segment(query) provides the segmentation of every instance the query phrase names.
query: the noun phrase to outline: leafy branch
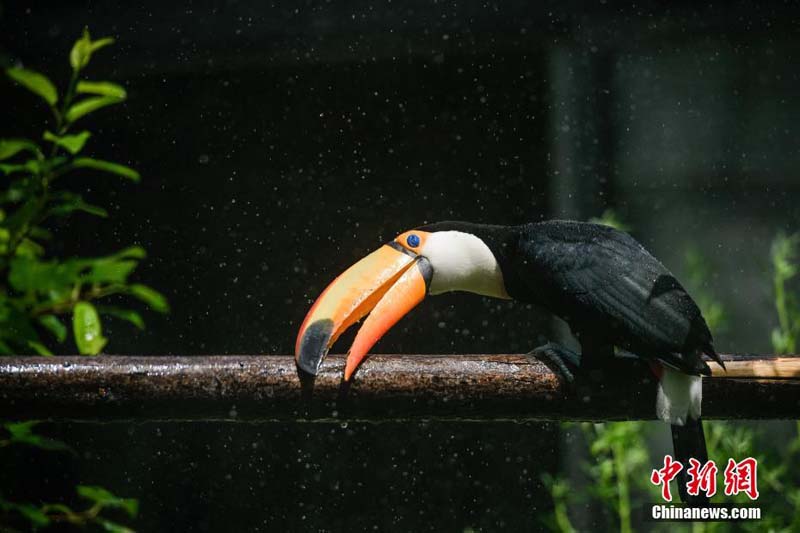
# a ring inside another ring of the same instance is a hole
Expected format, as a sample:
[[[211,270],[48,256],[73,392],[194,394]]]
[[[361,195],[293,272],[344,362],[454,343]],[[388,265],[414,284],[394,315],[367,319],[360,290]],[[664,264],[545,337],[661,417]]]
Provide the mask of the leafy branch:
[[[104,510],[119,509],[133,519],[138,512],[138,501],[134,499],[117,497],[103,487],[79,485],[75,489],[81,498],[91,501],[91,505],[82,511],[77,511],[62,503],[47,503],[38,505],[10,501],[0,495],[0,516],[10,517],[15,514],[24,520],[34,530],[61,523],[67,523],[77,526],[84,527],[93,524],[100,526],[106,531],[117,533],[132,533],[131,529],[112,521],[101,515]],[[6,435],[0,439],[0,448],[16,445],[30,446],[48,451],[62,451],[76,453],[73,449],[61,441],[42,436],[33,431],[40,421],[25,421],[21,422],[7,422],[0,424]],[[0,529],[6,530],[0,525]]]
[[[800,245],[800,232],[790,236],[780,233],[773,240],[771,248],[771,258],[773,270],[773,288],[775,300],[775,306],[779,322],[779,327],[773,330],[771,340],[776,354],[795,354],[797,347],[797,340],[800,335],[800,305],[795,294],[789,290],[788,284],[797,274],[798,270],[797,263],[800,256],[797,249]]]
[[[80,527],[84,527],[94,524],[111,533],[133,533],[133,530],[100,515],[103,511],[111,509],[119,509],[131,518],[135,518],[138,512],[138,500],[118,497],[102,487],[83,485],[77,485],[76,492],[82,498],[92,503],[89,507],[81,511],[75,510],[65,504],[57,503],[46,503],[38,506],[30,503],[16,503],[0,497],[0,511],[6,514],[17,513],[29,523],[32,529],[36,530],[60,523],[65,523]]]
[[[63,343],[70,337],[62,317],[71,315],[73,337],[80,354],[99,354],[108,341],[102,334],[101,315],[124,320],[141,329],[145,326],[141,315],[134,310],[94,304],[99,300],[115,295],[126,295],[139,300],[153,310],[164,313],[169,309],[165,297],[148,286],[129,282],[128,278],[145,256],[144,248],[133,246],[108,256],[92,258],[46,258],[45,246],[52,236],[45,226],[54,219],[63,219],[78,213],[101,218],[109,217],[105,208],[87,202],[80,194],[56,187],[64,175],[79,172],[100,172],[139,182],[140,174],[126,165],[82,155],[93,134],[84,128],[77,132],[76,123],[91,113],[126,101],[127,91],[114,82],[85,79],[83,75],[94,53],[114,43],[112,38],[92,39],[87,29],[70,51],[71,76],[65,90],[61,93],[50,79],[38,72],[20,67],[6,68],[7,77],[42,99],[51,113],[50,127],[44,130],[39,140],[18,137],[0,138],[0,174],[8,178],[0,190],[0,354],[23,353],[51,354],[48,344],[52,341]],[[41,333],[49,333],[48,341],[42,341]]]

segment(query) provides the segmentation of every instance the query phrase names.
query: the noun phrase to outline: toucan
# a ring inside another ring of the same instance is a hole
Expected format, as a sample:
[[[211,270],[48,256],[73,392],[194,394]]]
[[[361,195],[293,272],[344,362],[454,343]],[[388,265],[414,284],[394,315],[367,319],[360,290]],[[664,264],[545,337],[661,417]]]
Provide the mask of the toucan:
[[[449,221],[425,225],[403,233],[351,266],[328,286],[312,306],[300,328],[295,347],[296,365],[301,376],[315,377],[330,347],[345,330],[366,316],[347,355],[343,383],[349,383],[377,340],[427,296],[458,291],[534,304],[565,320],[580,345],[580,354],[552,341],[530,352],[552,363],[567,381],[613,367],[620,357],[633,355],[648,362],[658,380],[656,417],[671,424],[675,456],[684,465],[679,484],[682,501],[697,505],[708,504],[705,495],[691,496],[686,492],[686,473],[690,456],[705,464],[708,458],[701,419],[702,377],[712,374],[704,355],[725,366],[713,347],[712,336],[698,306],[670,271],[629,234],[605,225],[575,221],[553,220],[512,226]]]

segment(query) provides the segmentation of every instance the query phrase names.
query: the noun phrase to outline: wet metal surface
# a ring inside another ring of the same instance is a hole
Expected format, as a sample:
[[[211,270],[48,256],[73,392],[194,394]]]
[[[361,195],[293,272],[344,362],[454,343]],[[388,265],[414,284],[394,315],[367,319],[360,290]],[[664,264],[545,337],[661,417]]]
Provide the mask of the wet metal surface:
[[[146,419],[189,419],[306,420],[350,418],[381,421],[414,418],[478,420],[497,419],[652,419],[656,387],[645,367],[628,361],[618,363],[614,370],[592,382],[567,385],[543,363],[526,355],[470,355],[448,356],[410,355],[375,355],[361,368],[344,400],[339,387],[345,358],[331,355],[323,365],[310,398],[302,393],[292,356],[199,356],[165,357],[122,356],[84,357],[0,357],[0,416],[7,418],[57,418],[83,420]],[[800,414],[800,378],[765,379],[742,377],[713,377],[704,381],[704,418],[797,418]],[[752,360],[754,356],[725,356],[731,362]]]

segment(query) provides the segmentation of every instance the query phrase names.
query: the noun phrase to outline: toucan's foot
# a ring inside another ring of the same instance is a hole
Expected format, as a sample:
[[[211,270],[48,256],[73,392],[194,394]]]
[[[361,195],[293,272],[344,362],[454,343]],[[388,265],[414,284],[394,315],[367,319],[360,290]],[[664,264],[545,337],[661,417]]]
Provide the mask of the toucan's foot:
[[[580,355],[576,352],[556,343],[550,342],[536,348],[527,354],[537,357],[560,374],[568,383],[574,383],[576,374],[578,373],[580,366]]]

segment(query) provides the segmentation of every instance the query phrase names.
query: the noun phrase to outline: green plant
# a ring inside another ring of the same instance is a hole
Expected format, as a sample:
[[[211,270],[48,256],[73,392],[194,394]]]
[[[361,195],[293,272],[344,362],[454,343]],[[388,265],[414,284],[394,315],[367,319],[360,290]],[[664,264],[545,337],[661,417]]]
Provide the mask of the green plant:
[[[620,533],[628,533],[632,532],[631,517],[633,485],[636,481],[635,474],[646,466],[649,455],[644,440],[645,423],[636,421],[629,422],[613,422],[596,424],[584,423],[581,426],[590,445],[589,449],[594,461],[589,467],[590,476],[597,481],[592,490],[595,496],[616,512]]]
[[[0,139],[0,173],[8,178],[0,187],[0,354],[24,353],[51,354],[48,343],[64,344],[71,335],[62,317],[71,315],[72,337],[80,354],[95,355],[102,351],[107,342],[102,330],[101,315],[124,319],[140,329],[144,327],[143,319],[135,310],[96,303],[113,295],[129,295],[142,301],[156,312],[168,312],[168,304],[163,296],[149,286],[129,282],[129,277],[146,254],[142,247],[132,246],[105,257],[61,258],[47,256],[46,244],[52,239],[47,223],[79,213],[105,218],[109,215],[105,209],[89,203],[79,194],[63,187],[65,175],[100,171],[138,182],[140,174],[125,165],[84,155],[84,150],[92,135],[88,130],[75,131],[76,123],[95,111],[125,101],[127,91],[113,82],[86,80],[82,76],[94,53],[114,42],[111,38],[93,40],[86,29],[70,52],[71,77],[63,93],[43,74],[19,66],[6,69],[7,76],[42,99],[53,115],[39,140],[17,137]],[[116,509],[132,518],[138,511],[138,500],[118,497],[102,487],[79,485],[76,489],[77,495],[89,504],[82,510],[76,510],[62,503],[19,503],[0,495],[0,529],[7,530],[6,520],[23,520],[32,530],[65,523],[80,527],[95,526],[107,531],[122,533],[131,529],[108,519],[104,512]],[[50,451],[74,453],[65,443],[35,433],[36,421],[0,423],[5,436],[0,435],[0,449],[16,445],[26,445]]]
[[[598,217],[593,217],[589,219],[589,222],[609,226],[622,231],[629,231],[631,227],[624,223],[614,209],[607,209]]]
[[[576,530],[569,519],[568,507],[572,500],[571,495],[571,487],[567,479],[562,475],[552,475],[549,473],[544,473],[541,478],[545,486],[548,490],[553,500],[554,509],[552,516],[545,516],[542,521],[551,531],[558,531],[562,533],[574,533]]]
[[[111,520],[102,514],[104,511],[118,509],[132,519],[138,514],[138,503],[136,499],[118,497],[102,487],[82,485],[78,485],[75,490],[80,498],[88,501],[89,506],[82,510],[76,510],[62,503],[43,503],[36,505],[29,503],[18,503],[5,499],[0,493],[0,516],[10,517],[15,514],[34,530],[65,523],[80,527],[94,525],[112,533],[132,533],[132,530]],[[33,430],[40,422],[32,421],[0,424],[7,436],[0,439],[0,448],[15,445],[26,445],[49,451],[63,451],[74,453],[72,449],[63,442],[36,434]],[[7,527],[0,525],[2,531],[11,531]]]
[[[135,181],[139,181],[139,173],[125,165],[82,155],[92,135],[86,128],[76,132],[76,125],[88,115],[102,108],[124,102],[126,89],[112,82],[87,80],[82,76],[94,53],[114,42],[111,38],[93,40],[86,29],[81,38],[76,41],[69,56],[72,74],[65,90],[61,93],[45,75],[18,66],[6,69],[7,76],[42,99],[53,115],[40,140],[15,137],[0,139],[0,172],[8,178],[0,192],[0,353],[32,353],[51,355],[50,342],[64,343],[69,337],[68,328],[61,319],[66,315],[72,317],[72,336],[80,353],[92,355],[100,353],[107,343],[102,331],[101,314],[125,320],[139,328],[144,328],[143,318],[136,311],[107,305],[94,305],[98,301],[112,295],[129,295],[142,301],[155,311],[165,312],[169,309],[165,298],[148,286],[129,282],[128,278],[145,256],[145,250],[139,246],[131,246],[109,256],[89,258],[48,258],[45,246],[52,236],[46,226],[50,221],[80,213],[103,218],[109,215],[105,209],[87,202],[82,195],[61,187],[66,174],[100,171]],[[50,333],[48,340],[41,339],[44,332]]]
[[[798,336],[800,336],[800,305],[795,294],[789,291],[788,284],[797,274],[798,246],[800,242],[800,233],[788,236],[780,232],[772,242],[771,251],[771,259],[773,271],[773,285],[775,304],[779,322],[779,327],[773,330],[771,340],[776,354],[796,353]]]

